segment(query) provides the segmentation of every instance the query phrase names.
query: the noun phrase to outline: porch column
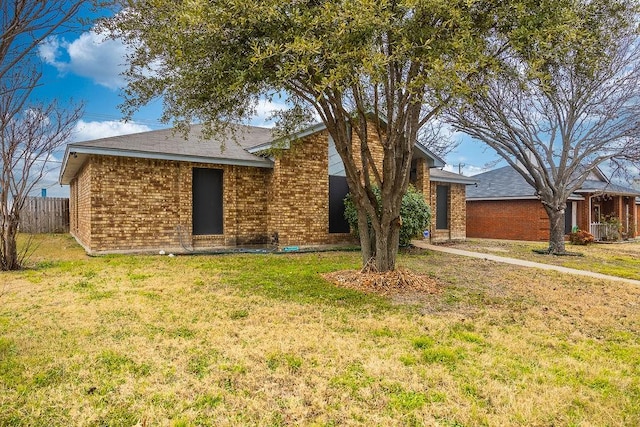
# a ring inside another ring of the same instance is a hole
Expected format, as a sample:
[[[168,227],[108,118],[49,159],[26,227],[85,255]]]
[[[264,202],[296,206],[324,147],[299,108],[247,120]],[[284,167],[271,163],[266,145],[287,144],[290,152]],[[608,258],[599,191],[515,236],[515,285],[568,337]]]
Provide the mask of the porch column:
[[[617,197],[616,195],[617,204],[616,202],[617,208],[617,217],[620,221],[622,225],[623,223],[623,218],[624,214],[623,207],[623,197],[619,195]]]

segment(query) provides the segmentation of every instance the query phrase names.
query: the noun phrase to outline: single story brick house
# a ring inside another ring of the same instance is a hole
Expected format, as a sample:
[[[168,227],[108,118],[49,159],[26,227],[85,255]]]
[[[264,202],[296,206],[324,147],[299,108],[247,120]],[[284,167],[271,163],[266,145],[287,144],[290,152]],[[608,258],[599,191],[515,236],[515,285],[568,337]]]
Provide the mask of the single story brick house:
[[[549,237],[549,224],[546,212],[534,190],[512,166],[506,166],[501,168],[472,176],[477,180],[477,186],[467,187],[466,197],[467,211],[467,237],[538,241],[546,241]],[[614,240],[639,236],[640,200],[640,191],[624,187],[610,182],[600,169],[595,169],[579,190],[575,191],[568,200],[565,218],[565,232],[570,233],[574,227],[590,232],[598,240]]]
[[[270,128],[237,125],[234,132],[208,139],[201,139],[201,126],[193,125],[187,138],[168,129],[74,143],[67,145],[60,174],[60,183],[70,185],[70,232],[89,254],[164,251],[178,253],[213,250],[218,248],[262,244],[274,244],[280,246],[317,246],[356,242],[343,215],[344,209],[343,199],[348,191],[343,165],[325,127],[320,123],[290,138],[294,142],[285,146],[277,157],[270,154],[275,142]],[[439,170],[445,162],[420,144],[415,144],[411,182],[423,194],[435,213],[431,234],[434,240],[464,239],[466,235],[465,202],[465,187],[475,180]]]

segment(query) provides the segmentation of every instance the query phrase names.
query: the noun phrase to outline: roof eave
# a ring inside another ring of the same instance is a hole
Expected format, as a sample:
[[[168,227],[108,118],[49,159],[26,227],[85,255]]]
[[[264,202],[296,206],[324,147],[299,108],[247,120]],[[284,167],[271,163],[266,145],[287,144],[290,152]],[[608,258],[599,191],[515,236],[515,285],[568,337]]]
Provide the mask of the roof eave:
[[[417,149],[419,153],[420,153],[424,156],[433,160],[429,166],[432,167],[441,168],[445,166],[446,164],[444,160],[418,142],[414,143],[414,149]]]
[[[466,200],[469,201],[503,201],[508,200],[506,201],[527,200],[539,200],[539,198],[535,196],[505,196],[499,197],[501,196],[495,197],[468,197],[467,195]]]
[[[66,148],[60,175],[59,180],[61,184],[69,184],[74,176],[67,176],[66,172],[69,159],[71,155],[77,156],[78,154],[89,155],[101,155],[121,157],[141,158],[159,160],[191,162],[194,163],[215,164],[267,168],[273,168],[273,162],[268,159],[256,158],[255,160],[243,159],[233,159],[216,157],[200,156],[181,154],[159,153],[131,150],[127,150],[99,147],[92,147],[70,144]]]
[[[466,199],[468,201],[502,201],[531,200],[540,200],[536,195],[532,195],[530,196],[506,196],[484,197],[471,197],[467,196]],[[573,195],[568,198],[568,201],[579,201],[586,200],[584,197],[577,195]]]
[[[281,144],[282,148],[286,149],[290,148],[290,142],[298,140],[324,130],[326,127],[324,123],[320,122],[294,134],[289,136],[276,139],[275,140],[252,147],[246,150],[251,154],[254,154],[271,149],[276,145]]]
[[[430,181],[435,182],[452,183],[457,184],[470,185],[474,185],[478,183],[478,181],[462,178],[447,178],[434,176],[430,176]]]
[[[58,182],[61,184],[69,184],[63,182],[64,177],[68,162],[69,152],[69,145],[67,145],[62,161],[62,166],[60,169],[59,177],[58,178]]]
[[[596,194],[607,194],[611,195],[624,196],[637,197],[640,193],[640,192],[633,192],[619,191],[611,189],[579,189],[574,191],[577,193]]]

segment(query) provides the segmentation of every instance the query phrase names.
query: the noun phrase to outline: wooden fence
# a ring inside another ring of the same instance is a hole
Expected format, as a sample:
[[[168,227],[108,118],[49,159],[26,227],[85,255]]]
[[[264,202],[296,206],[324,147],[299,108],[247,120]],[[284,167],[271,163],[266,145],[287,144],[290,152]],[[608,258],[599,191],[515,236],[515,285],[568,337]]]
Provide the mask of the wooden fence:
[[[69,232],[69,198],[54,198],[28,197],[22,210],[20,216],[20,223],[19,228],[20,232],[29,233],[65,233]]]

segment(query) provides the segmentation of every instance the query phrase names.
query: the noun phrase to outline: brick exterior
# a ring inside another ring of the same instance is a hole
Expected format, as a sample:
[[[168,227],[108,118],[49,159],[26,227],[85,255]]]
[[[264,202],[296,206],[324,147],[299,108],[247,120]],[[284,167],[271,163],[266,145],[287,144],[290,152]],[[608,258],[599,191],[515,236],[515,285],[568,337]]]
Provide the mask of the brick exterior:
[[[466,199],[466,188],[465,184],[446,183],[431,181],[429,187],[429,195],[428,202],[431,208],[432,214],[432,218],[430,230],[430,237],[432,242],[437,242],[463,240],[467,238],[467,225],[466,218],[467,214]],[[437,229],[436,224],[437,201],[436,192],[437,185],[444,185],[449,187],[448,208],[448,229]]]
[[[70,232],[87,248],[91,248],[91,172],[92,168],[90,162],[80,170],[73,183],[70,188]]]
[[[328,197],[329,193],[328,162],[328,133],[319,132],[291,144],[291,148],[277,158],[270,178],[268,196],[268,228],[270,237],[277,233],[279,245],[308,245],[331,244],[353,241],[353,236],[347,233],[329,233]]]
[[[539,200],[504,200],[500,201],[467,201],[467,217],[467,237],[506,239],[510,240],[547,241],[549,237],[549,221],[546,211]],[[636,224],[640,209],[634,209],[632,197],[617,196],[609,197],[605,200],[600,200],[595,195],[592,199],[592,211],[595,204],[599,205],[602,215],[612,215],[620,219],[624,230],[630,238],[638,236],[638,230]],[[582,230],[590,231],[590,222],[597,222],[593,210],[590,217],[589,200],[591,195],[585,194],[585,200],[576,201],[576,226]],[[629,230],[625,229],[627,221],[625,203],[629,204]]]
[[[181,252],[227,246],[268,243],[277,231],[280,245],[315,245],[353,242],[353,236],[347,233],[328,233],[328,142],[326,134],[315,134],[296,144],[276,161],[273,169],[223,165],[215,165],[109,156],[91,156],[80,173],[71,183],[71,232],[90,253],[163,250]],[[223,235],[192,236],[192,168],[215,168],[223,170]]]
[[[539,200],[519,200],[515,201],[467,201],[467,237],[538,241],[549,240],[549,224],[547,215]]]
[[[322,131],[295,142],[282,155],[275,158],[273,168],[219,165],[125,157],[91,155],[71,183],[71,232],[89,253],[99,253],[164,250],[178,253],[227,246],[270,243],[276,234],[279,246],[333,244],[356,241],[349,233],[329,233],[328,197],[329,193],[328,162],[328,133]],[[196,236],[192,232],[192,181],[194,168],[214,168],[223,170],[223,233],[219,235]],[[464,185],[451,184],[450,215],[451,226],[446,234],[438,234],[439,239],[463,239],[465,235]],[[432,204],[435,213],[434,184],[429,182],[429,169],[423,159],[417,159],[416,186]],[[373,149],[375,162],[381,162],[382,150]],[[378,136],[371,131],[370,137],[374,142]]]

